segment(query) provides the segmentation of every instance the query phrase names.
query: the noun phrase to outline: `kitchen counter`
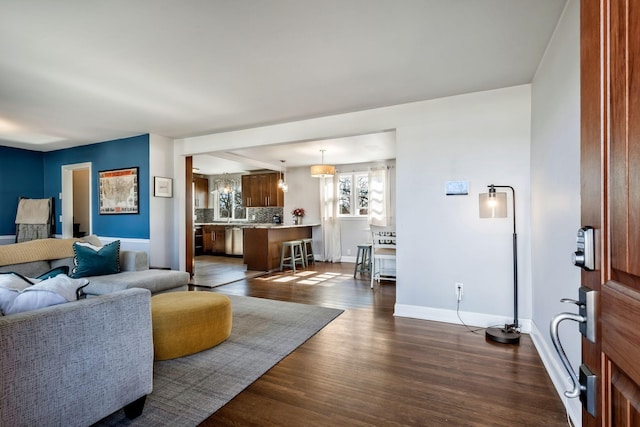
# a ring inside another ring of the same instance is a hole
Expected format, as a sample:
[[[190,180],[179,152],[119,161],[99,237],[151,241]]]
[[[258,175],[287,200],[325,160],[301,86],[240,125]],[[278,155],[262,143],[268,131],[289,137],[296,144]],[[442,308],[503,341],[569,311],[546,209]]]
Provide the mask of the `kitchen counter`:
[[[248,270],[269,271],[280,269],[280,259],[282,246],[282,242],[312,237],[312,227],[321,225],[319,224],[285,225],[281,224],[263,224],[259,226],[245,227],[243,231],[244,239],[243,243],[244,249],[244,253],[243,258]]]
[[[245,222],[241,223],[233,222],[229,223],[225,222],[212,222],[208,223],[196,223],[193,225],[197,226],[212,225],[238,228],[277,228],[281,229],[320,226],[320,223],[304,224],[297,225],[289,224],[260,223],[247,223]]]
[[[313,223],[311,224],[302,224],[298,225],[288,224],[256,224],[252,227],[255,228],[271,228],[280,229],[292,228],[311,227],[318,226],[322,225],[318,223]]]

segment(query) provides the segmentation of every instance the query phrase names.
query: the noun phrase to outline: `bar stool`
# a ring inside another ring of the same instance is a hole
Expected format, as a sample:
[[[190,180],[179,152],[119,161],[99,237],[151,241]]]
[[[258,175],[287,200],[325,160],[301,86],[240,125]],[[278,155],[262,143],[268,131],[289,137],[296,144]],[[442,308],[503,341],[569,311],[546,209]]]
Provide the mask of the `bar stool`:
[[[296,263],[299,262],[304,269],[305,265],[305,261],[303,257],[303,246],[301,240],[296,240],[292,241],[288,241],[282,242],[281,256],[280,269],[282,272],[285,266],[292,268],[294,273],[296,272]],[[287,247],[289,250],[289,256],[285,256]]]
[[[311,238],[304,238],[302,239],[301,239],[303,247],[303,255],[305,262],[306,266],[309,266],[310,263],[315,263],[315,260],[313,252],[313,239]]]
[[[371,252],[372,244],[357,244],[357,250],[356,261],[354,271],[354,278],[356,278],[356,275],[359,271],[361,276],[366,272],[371,273]]]

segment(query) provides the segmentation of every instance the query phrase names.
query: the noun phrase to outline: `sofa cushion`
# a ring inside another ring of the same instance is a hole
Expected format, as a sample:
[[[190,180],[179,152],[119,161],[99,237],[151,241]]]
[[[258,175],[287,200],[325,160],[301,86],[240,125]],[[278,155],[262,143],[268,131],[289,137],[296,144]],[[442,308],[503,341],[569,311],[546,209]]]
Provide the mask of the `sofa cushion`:
[[[75,278],[113,274],[120,272],[119,261],[119,257],[120,239],[106,245],[99,247],[86,243],[76,242],[72,245],[75,253],[74,262],[75,267],[72,271],[72,277]]]
[[[189,273],[180,271],[170,270],[150,269],[142,271],[125,271],[117,274],[87,277],[90,282],[88,286],[84,288],[84,292],[89,295],[99,295],[112,293],[121,290],[131,288],[142,288],[149,289],[153,294],[176,288],[185,287],[189,284],[190,277]]]
[[[72,272],[74,267],[75,267],[74,262],[74,257],[67,257],[69,258],[64,258],[56,260],[52,260],[50,261],[50,265],[51,269],[54,269],[60,267],[65,267],[65,266],[70,270],[68,270],[70,273],[67,275],[71,276],[71,272]]]
[[[18,273],[26,277],[36,277],[48,271],[52,268],[49,262],[50,261],[42,260],[40,261],[34,261],[16,264],[8,265],[0,267],[0,273],[9,272],[13,272]]]
[[[36,309],[78,300],[79,296],[79,291],[88,284],[88,279],[73,279],[64,274],[60,274],[25,288],[17,295],[10,306],[4,311],[5,315],[13,314]]]

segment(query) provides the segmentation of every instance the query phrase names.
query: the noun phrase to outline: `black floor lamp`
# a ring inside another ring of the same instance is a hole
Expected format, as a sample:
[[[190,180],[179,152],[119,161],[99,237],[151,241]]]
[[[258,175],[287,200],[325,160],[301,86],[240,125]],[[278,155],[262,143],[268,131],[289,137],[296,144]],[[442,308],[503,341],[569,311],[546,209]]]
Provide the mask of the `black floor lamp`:
[[[489,185],[488,193],[480,194],[480,218],[507,218],[507,193],[497,193],[495,188],[503,188],[510,189],[512,193],[513,229],[513,290],[514,312],[514,320],[512,324],[505,324],[503,328],[490,327],[486,329],[485,335],[486,339],[500,343],[509,344],[519,344],[520,338],[518,315],[518,281],[517,258],[517,242],[516,223],[515,200],[515,191],[513,187],[502,185]]]

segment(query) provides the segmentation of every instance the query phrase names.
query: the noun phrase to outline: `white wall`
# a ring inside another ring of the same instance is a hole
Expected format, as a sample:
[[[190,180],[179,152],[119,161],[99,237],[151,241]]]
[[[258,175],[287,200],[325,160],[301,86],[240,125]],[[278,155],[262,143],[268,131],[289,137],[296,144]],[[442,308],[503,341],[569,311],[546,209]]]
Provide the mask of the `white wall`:
[[[299,167],[295,168],[287,168],[287,172],[285,176],[285,180],[288,185],[288,192],[284,194],[283,223],[291,226],[293,222],[291,211],[296,208],[305,208],[305,214],[303,218],[303,223],[308,224],[319,224],[321,221],[319,193],[320,188],[319,179],[310,176],[310,169],[307,167]]]
[[[425,116],[420,125],[398,127],[396,131],[397,153],[397,201],[398,281],[396,295],[396,314],[459,323],[456,314],[455,282],[464,283],[464,296],[460,308],[462,318],[466,323],[482,326],[513,322],[513,255],[512,246],[513,216],[510,208],[508,219],[479,219],[478,193],[486,193],[488,184],[513,186],[516,190],[519,284],[519,318],[524,330],[528,330],[531,308],[529,201],[530,86],[460,96],[438,101],[438,113]],[[469,196],[445,196],[446,181],[469,181]]]
[[[581,410],[578,399],[567,400],[561,393],[570,387],[570,382],[553,347],[548,331],[552,316],[563,311],[577,312],[576,306],[559,303],[563,297],[577,299],[580,282],[580,270],[570,263],[570,254],[575,251],[576,231],[580,224],[580,78],[579,1],[570,0],[567,5],[554,35],[535,76],[532,87],[532,132],[531,155],[533,325],[532,337],[559,392],[569,410],[575,425],[580,425]],[[576,322],[563,322],[560,329],[562,343],[569,358],[576,370],[580,363],[580,336]]]
[[[399,250],[397,296],[396,314],[439,319],[444,310],[446,319],[457,322],[455,315],[454,281],[465,282],[465,298],[462,309],[482,313],[468,321],[485,324],[508,321],[512,315],[511,231],[509,219],[483,222],[478,218],[477,193],[489,183],[514,185],[518,190],[518,215],[520,219],[521,318],[527,325],[531,315],[529,247],[529,177],[530,85],[514,87],[314,119],[185,139],[176,141],[176,153],[183,155],[219,150],[343,136],[393,129],[401,130],[402,136],[397,135],[396,202]],[[469,196],[444,197],[444,187],[446,180],[470,179],[472,192]],[[305,183],[310,179],[304,171],[299,176],[289,170],[287,180],[290,186]],[[308,202],[285,195],[285,219],[295,204]],[[182,243],[186,232],[183,223],[178,222]],[[184,187],[184,178],[178,177],[177,187]],[[502,265],[501,269],[489,269],[490,264]],[[181,265],[183,261],[184,247],[181,243]]]
[[[173,140],[157,135],[149,134],[150,173],[150,214],[149,262],[151,266],[178,269],[179,265],[176,237],[177,233],[173,227],[167,227],[167,224],[174,224],[177,217],[176,212],[178,205],[173,198],[155,197],[153,193],[154,189],[154,177],[175,178],[173,173],[174,155]],[[174,198],[176,190],[176,181],[174,178],[173,186]]]

